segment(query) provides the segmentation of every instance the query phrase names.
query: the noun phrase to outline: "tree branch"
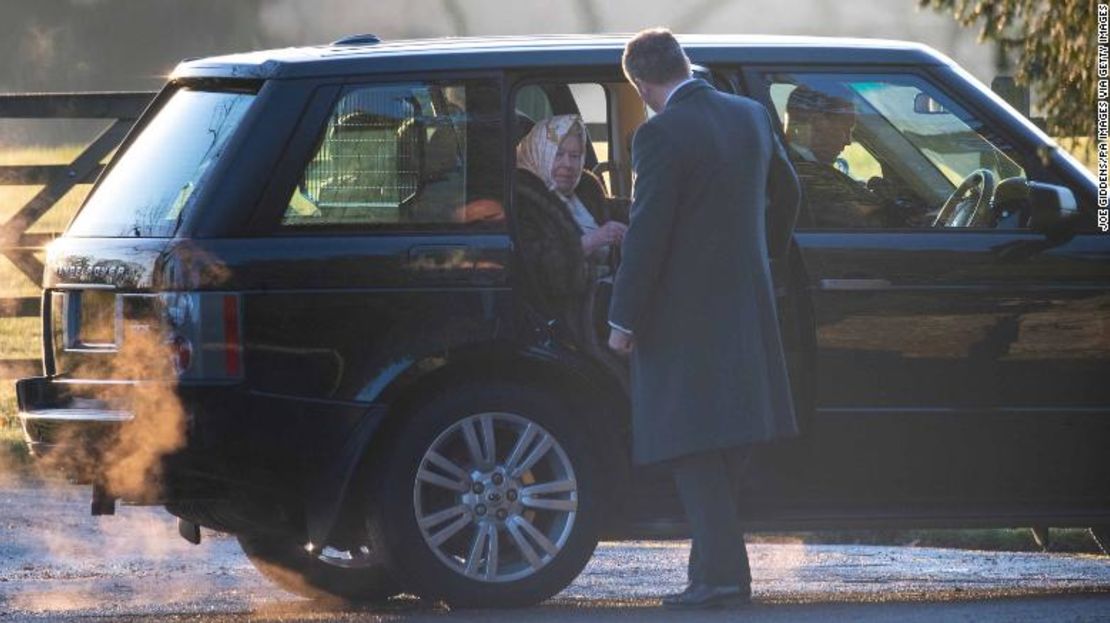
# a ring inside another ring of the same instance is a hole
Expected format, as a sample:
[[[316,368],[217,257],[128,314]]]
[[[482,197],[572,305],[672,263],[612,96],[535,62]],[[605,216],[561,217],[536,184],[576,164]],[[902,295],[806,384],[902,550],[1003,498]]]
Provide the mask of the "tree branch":
[[[578,9],[583,23],[584,31],[591,33],[596,33],[602,31],[602,20],[598,12],[593,0],[577,0]]]
[[[469,35],[469,31],[466,14],[458,0],[442,0],[443,7],[453,26],[456,35],[461,36]]]

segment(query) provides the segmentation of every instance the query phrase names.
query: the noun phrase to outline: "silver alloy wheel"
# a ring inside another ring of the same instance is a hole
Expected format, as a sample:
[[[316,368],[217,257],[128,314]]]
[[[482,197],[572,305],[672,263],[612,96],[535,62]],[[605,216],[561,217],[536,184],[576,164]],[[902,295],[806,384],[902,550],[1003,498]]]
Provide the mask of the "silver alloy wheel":
[[[424,454],[414,480],[413,499],[416,521],[426,544],[445,565],[468,578],[485,582],[508,582],[523,579],[540,571],[560,553],[571,535],[577,511],[578,489],[574,471],[566,452],[552,434],[533,421],[509,412],[478,413],[461,419],[439,435]]]

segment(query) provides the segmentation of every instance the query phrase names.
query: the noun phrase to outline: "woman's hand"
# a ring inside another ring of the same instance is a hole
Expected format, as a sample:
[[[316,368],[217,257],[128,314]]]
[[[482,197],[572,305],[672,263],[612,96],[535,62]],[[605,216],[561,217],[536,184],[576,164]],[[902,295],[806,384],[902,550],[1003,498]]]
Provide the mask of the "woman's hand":
[[[635,340],[632,334],[615,328],[611,328],[608,342],[609,348],[621,355],[626,356],[630,355],[635,347]]]
[[[620,244],[628,227],[621,223],[614,221],[609,221],[600,226],[599,228],[583,235],[581,239],[583,251],[587,255],[598,249],[607,245]]]

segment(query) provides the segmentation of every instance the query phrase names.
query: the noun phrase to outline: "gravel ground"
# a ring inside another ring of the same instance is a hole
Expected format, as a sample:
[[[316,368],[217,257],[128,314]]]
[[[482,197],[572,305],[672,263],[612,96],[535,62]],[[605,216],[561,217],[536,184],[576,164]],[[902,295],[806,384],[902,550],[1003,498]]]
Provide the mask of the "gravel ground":
[[[177,536],[175,520],[159,508],[121,507],[115,517],[88,516],[88,488],[10,480],[0,482],[0,621],[70,620],[77,618],[173,620],[415,620],[443,618],[447,611],[405,598],[377,611],[340,609],[297,598],[271,585],[252,568],[232,538],[206,531],[201,546],[192,546]],[[1110,559],[1099,555],[987,552],[905,547],[781,544],[749,544],[757,605],[745,611],[744,620],[1039,620],[1110,620]],[[670,620],[677,615],[657,607],[657,595],[682,589],[688,541],[602,542],[589,565],[574,583],[542,607],[510,613],[450,613],[457,620]],[[680,620],[720,620],[736,613],[717,611],[692,617],[685,612]]]

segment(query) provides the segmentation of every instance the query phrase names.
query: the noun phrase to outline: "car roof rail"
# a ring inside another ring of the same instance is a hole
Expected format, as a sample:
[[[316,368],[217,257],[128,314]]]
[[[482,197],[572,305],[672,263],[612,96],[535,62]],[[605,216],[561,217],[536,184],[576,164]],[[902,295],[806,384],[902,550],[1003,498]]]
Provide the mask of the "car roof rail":
[[[377,35],[367,33],[363,34],[350,35],[332,42],[331,45],[335,46],[356,45],[370,45],[380,43],[381,39]]]

